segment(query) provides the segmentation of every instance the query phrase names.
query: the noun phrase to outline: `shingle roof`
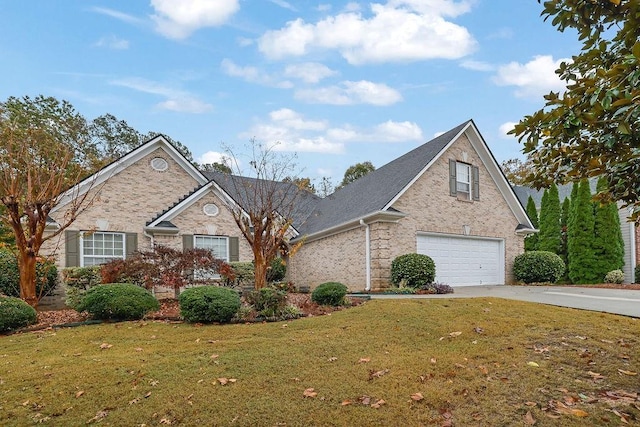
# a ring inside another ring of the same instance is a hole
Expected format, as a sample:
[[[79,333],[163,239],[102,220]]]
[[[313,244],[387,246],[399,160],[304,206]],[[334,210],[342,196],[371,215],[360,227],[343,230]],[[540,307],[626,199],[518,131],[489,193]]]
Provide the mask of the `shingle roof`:
[[[537,189],[520,185],[516,185],[511,187],[522,205],[526,207],[528,201],[528,197],[531,196],[537,208],[540,209],[544,189]],[[570,184],[566,184],[558,185],[559,198],[562,203],[565,198],[570,197],[573,185],[572,183]],[[591,179],[589,182],[592,194],[596,192],[597,179]]]
[[[293,208],[291,213],[293,221],[294,228],[299,229],[316,206],[320,198],[314,194],[299,188],[295,183],[287,182],[265,181],[267,185],[275,185],[274,191],[280,191],[285,198],[283,205],[287,208],[290,204]],[[250,193],[245,190],[251,188],[257,185],[257,179],[248,177],[244,177],[212,171],[203,172],[208,179],[213,181],[221,187],[223,191],[231,197],[239,204],[245,208],[250,203]]]
[[[351,183],[327,197],[318,201],[312,213],[298,231],[302,234],[312,234],[362,217],[381,210],[401,192],[472,120],[469,120],[377,169]]]

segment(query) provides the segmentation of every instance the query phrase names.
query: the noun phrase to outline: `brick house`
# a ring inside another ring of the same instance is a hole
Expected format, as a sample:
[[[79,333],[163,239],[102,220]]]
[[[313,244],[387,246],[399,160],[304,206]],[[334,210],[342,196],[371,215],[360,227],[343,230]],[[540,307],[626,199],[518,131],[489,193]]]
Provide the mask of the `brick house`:
[[[525,212],[472,120],[469,120],[323,199],[305,192],[296,199],[292,237],[294,241],[304,239],[304,244],[288,264],[288,279],[299,285],[314,287],[326,281],[341,281],[352,291],[373,290],[387,287],[391,262],[396,256],[410,252],[427,253],[436,262],[436,280],[453,285],[500,284],[513,282],[512,265],[514,257],[523,251],[523,237],[534,230]],[[160,244],[177,248],[196,247],[210,248],[219,258],[229,261],[251,261],[252,254],[226,207],[241,200],[228,180],[244,178],[200,171],[159,135],[77,185],[70,192],[96,192],[95,201],[48,249],[56,254],[59,267],[94,265]],[[51,228],[64,213],[63,203],[51,212]]]

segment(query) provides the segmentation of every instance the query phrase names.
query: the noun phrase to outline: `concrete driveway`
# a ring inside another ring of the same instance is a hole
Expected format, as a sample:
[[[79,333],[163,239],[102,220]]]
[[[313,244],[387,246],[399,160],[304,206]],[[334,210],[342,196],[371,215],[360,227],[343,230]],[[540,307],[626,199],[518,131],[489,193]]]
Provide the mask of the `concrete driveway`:
[[[626,290],[594,288],[551,286],[522,286],[488,285],[480,286],[454,287],[454,294],[434,295],[370,295],[373,299],[415,298],[460,298],[491,297],[518,300],[602,312],[640,318],[640,290]]]

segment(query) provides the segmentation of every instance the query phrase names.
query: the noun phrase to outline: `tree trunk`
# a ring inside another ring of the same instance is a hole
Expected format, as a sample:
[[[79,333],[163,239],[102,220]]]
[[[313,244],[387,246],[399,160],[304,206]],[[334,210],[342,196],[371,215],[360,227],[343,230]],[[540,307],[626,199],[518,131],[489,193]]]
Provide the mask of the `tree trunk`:
[[[256,256],[254,261],[255,263],[254,275],[255,281],[255,288],[258,289],[264,288],[266,284],[266,280],[267,264],[265,258],[261,256]]]
[[[18,256],[19,269],[20,273],[20,298],[22,299],[34,308],[38,306],[38,299],[36,293],[36,257],[34,253],[28,251]]]

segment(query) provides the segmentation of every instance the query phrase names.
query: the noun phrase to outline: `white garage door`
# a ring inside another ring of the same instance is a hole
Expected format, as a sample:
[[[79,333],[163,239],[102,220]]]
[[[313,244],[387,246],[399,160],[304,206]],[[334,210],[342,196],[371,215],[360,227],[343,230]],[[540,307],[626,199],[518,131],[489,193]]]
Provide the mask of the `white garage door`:
[[[434,261],[436,266],[436,282],[443,283],[453,286],[462,286],[496,284],[504,284],[504,260],[503,241],[501,240],[442,235],[418,235],[417,240],[417,253],[429,255]]]

